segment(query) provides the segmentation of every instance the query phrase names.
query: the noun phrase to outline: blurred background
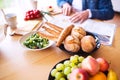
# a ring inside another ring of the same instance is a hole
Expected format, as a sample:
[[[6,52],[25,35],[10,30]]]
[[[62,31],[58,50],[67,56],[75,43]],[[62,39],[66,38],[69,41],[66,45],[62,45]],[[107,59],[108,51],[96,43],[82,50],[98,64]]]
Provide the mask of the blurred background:
[[[44,10],[47,9],[48,6],[53,6],[55,9],[56,5],[57,7],[56,0],[0,0],[0,9],[3,9],[5,12],[5,14],[10,13],[14,13],[18,15],[21,15],[20,18],[22,17],[23,14],[24,15],[26,11],[33,9],[35,9],[37,6],[37,9],[42,10],[40,9]]]
[[[32,2],[37,1],[37,6],[38,8],[47,6],[51,5],[56,6],[56,0],[0,0],[0,8],[9,8],[7,7],[11,8],[18,7],[16,8],[20,7],[24,9],[27,9],[25,8],[29,9],[33,7],[33,6]]]

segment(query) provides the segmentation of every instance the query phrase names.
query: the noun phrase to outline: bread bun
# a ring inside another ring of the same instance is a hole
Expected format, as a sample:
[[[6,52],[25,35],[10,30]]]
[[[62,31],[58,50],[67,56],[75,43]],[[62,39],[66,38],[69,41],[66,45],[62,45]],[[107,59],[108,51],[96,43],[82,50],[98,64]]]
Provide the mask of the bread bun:
[[[80,49],[80,42],[78,38],[76,37],[74,37],[70,35],[66,37],[64,43],[64,48],[69,51],[74,52],[78,52]]]
[[[60,34],[56,43],[56,45],[57,47],[61,45],[61,44],[64,40],[71,32],[72,28],[73,30],[74,25],[70,25],[66,27],[65,27]]]
[[[76,37],[80,38],[78,39],[81,40],[81,38],[85,36],[86,35],[86,31],[81,27],[74,27],[71,32],[71,35],[75,37]]]
[[[95,38],[93,36],[89,35],[85,36],[81,39],[81,47],[83,51],[88,53],[92,51],[93,51],[96,46]]]

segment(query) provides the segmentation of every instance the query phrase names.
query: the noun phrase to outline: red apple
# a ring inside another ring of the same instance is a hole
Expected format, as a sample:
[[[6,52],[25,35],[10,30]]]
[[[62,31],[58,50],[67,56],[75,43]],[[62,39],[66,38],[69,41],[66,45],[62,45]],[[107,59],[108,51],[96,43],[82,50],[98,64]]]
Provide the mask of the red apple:
[[[69,80],[88,80],[88,76],[89,77],[87,72],[83,69],[79,68],[75,68],[77,69],[74,69],[70,75]]]
[[[81,66],[83,67],[81,68],[85,70],[91,75],[95,75],[98,71],[99,73],[100,66],[98,62],[97,63],[96,59],[91,56],[86,57],[84,60],[83,59]]]
[[[109,67],[109,63],[103,58],[98,58],[95,60],[99,63],[100,67],[100,71],[104,71],[103,72],[107,71]]]

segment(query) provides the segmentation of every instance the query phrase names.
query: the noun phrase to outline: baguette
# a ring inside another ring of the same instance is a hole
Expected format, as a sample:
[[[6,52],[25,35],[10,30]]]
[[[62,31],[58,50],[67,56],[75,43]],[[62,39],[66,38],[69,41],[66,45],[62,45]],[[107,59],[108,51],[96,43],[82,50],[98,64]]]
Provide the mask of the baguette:
[[[37,31],[37,34],[44,38],[55,41],[57,41],[57,37],[50,35],[44,33],[39,31],[38,33]]]
[[[75,25],[71,25],[67,27],[63,29],[63,30],[59,36],[57,42],[56,41],[56,46],[59,47],[65,38],[70,34],[72,29],[74,26]]]
[[[45,22],[46,24],[59,32],[60,32],[64,29],[60,27],[48,22]]]
[[[41,27],[43,28],[49,33],[55,36],[56,37],[57,37],[61,34],[60,33],[56,31],[46,27],[46,26]]]

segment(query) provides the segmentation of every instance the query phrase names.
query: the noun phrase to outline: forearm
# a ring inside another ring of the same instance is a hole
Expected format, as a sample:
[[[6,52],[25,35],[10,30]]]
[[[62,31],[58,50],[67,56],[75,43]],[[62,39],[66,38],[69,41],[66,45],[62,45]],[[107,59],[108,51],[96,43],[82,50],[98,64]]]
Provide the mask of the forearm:
[[[112,10],[91,10],[91,14],[92,14],[91,18],[94,18],[104,20],[112,19],[114,16],[114,11]]]
[[[114,15],[113,7],[111,1],[112,0],[99,0],[98,3],[98,9],[90,9],[92,14],[92,17],[90,18],[95,18],[99,19],[104,20],[112,19]]]

